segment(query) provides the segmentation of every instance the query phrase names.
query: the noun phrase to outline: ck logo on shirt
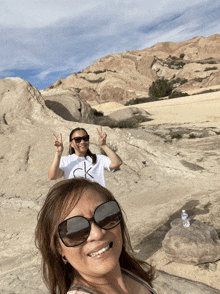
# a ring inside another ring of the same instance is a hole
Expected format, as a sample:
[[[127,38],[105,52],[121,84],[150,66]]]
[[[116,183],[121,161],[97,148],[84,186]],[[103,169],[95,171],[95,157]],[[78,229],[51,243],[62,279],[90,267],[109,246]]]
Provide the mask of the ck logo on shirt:
[[[79,168],[74,169],[73,172],[73,177],[75,178],[80,176],[81,177],[83,176],[85,178],[89,177],[94,178],[89,172],[90,171],[92,167],[90,167],[87,171],[86,168],[86,162],[84,162],[84,169],[79,167]]]

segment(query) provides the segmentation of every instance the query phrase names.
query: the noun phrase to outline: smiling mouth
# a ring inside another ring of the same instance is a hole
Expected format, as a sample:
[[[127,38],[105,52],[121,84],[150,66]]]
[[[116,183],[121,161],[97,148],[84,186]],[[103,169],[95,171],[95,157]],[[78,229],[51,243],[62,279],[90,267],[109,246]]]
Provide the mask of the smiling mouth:
[[[109,245],[104,248],[103,248],[100,250],[94,253],[91,253],[87,255],[90,257],[94,257],[102,254],[107,251],[111,248],[112,248],[113,244],[113,243],[112,241]]]

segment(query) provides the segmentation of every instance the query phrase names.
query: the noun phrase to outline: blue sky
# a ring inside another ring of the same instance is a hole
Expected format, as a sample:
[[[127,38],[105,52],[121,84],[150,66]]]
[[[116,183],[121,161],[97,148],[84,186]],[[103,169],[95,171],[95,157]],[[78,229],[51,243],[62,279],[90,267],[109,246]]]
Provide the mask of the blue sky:
[[[40,90],[51,85],[61,77],[65,78],[72,73],[81,71],[102,57],[114,53],[120,53],[126,50],[149,48],[159,42],[171,41],[176,42],[184,41],[197,36],[207,37],[211,35],[220,33],[220,0],[156,0],[152,1],[146,0],[46,0],[1,0],[0,21],[0,38],[1,42],[0,51],[0,78],[11,77],[20,77],[28,81]]]

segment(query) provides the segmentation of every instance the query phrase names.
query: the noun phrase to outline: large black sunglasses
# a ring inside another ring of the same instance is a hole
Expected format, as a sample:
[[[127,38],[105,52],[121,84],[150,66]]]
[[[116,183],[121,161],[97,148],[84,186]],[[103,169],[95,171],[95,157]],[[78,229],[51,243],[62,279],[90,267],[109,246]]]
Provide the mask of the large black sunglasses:
[[[70,142],[74,140],[76,143],[80,143],[83,139],[86,143],[87,142],[89,141],[89,135],[86,135],[82,137],[76,137],[71,139]]]
[[[91,228],[90,222],[93,221],[102,229],[107,230],[113,229],[115,227],[120,223],[122,218],[122,214],[119,206],[116,201],[109,201],[100,205],[95,209],[94,214],[92,218],[88,219],[82,216],[75,216],[68,219],[59,224],[58,229],[59,236],[65,246],[70,247],[74,247],[79,245],[86,241],[89,236]]]

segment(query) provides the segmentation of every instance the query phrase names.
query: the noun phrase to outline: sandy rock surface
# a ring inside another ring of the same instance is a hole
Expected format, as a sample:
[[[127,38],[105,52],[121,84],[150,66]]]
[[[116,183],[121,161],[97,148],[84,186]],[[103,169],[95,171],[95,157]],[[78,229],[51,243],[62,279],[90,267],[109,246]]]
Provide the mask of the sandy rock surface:
[[[123,164],[120,170],[113,173],[106,173],[106,184],[120,202],[125,212],[133,246],[138,254],[144,259],[148,259],[161,251],[161,244],[164,234],[169,228],[170,221],[180,216],[180,211],[185,208],[195,218],[214,226],[219,233],[220,226],[219,182],[220,162],[220,145],[219,141],[220,127],[220,119],[218,92],[210,94],[195,96],[191,102],[189,97],[150,103],[144,109],[152,115],[153,120],[142,124],[139,129],[124,130],[104,128],[109,146],[115,149],[123,160]],[[1,271],[0,292],[5,293],[48,293],[41,279],[40,266],[40,258],[34,244],[34,232],[37,215],[49,188],[53,183],[46,176],[54,154],[52,133],[63,134],[65,150],[67,155],[69,132],[80,123],[65,121],[45,106],[44,100],[38,91],[28,83],[19,79],[1,80],[0,107],[0,171],[1,175],[0,180],[1,217],[0,222],[0,249]],[[87,130],[91,137],[91,151],[100,153],[97,141],[96,125],[79,124]],[[203,284],[211,285],[220,291],[220,287],[216,275],[219,276],[219,263],[215,272],[210,271],[206,279],[204,274]],[[178,276],[178,266],[171,264],[169,270],[166,265],[159,262],[157,267]],[[191,274],[190,278],[194,277],[195,267],[182,267],[179,275],[183,277]],[[171,138],[177,132],[181,132],[181,139]],[[189,139],[189,131],[196,134],[194,139]]]

